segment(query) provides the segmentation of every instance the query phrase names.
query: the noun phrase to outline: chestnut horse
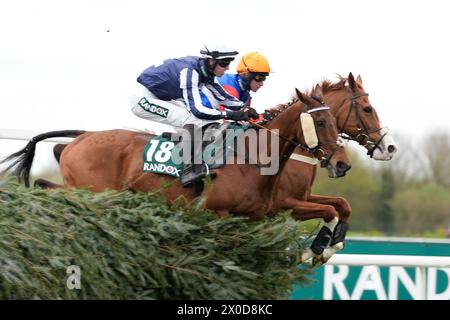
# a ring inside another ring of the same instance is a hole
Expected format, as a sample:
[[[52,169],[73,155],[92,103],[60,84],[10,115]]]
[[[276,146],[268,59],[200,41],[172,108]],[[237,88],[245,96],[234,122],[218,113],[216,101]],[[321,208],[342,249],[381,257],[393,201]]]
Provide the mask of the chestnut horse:
[[[325,262],[336,252],[343,248],[345,237],[348,227],[348,221],[351,211],[350,205],[344,198],[311,194],[311,189],[316,175],[317,161],[299,150],[296,150],[282,172],[277,195],[273,208],[274,212],[291,209],[293,217],[300,220],[339,216],[339,221],[332,234],[326,223],[318,233],[322,235],[315,238],[311,246],[304,251],[301,261],[305,261],[314,256],[313,263],[315,265]],[[326,80],[321,83],[324,101],[330,108],[331,113],[335,116],[339,132],[344,134],[347,139],[356,141],[368,149],[368,155],[377,160],[390,160],[396,151],[397,147],[385,128],[381,127],[375,108],[371,104],[363,87],[361,76],[357,77],[356,82],[351,72],[347,79],[340,76],[340,82],[332,83]]]
[[[145,133],[122,130],[111,130],[96,132],[68,131],[51,132],[34,137],[24,149],[8,157],[4,161],[16,160],[9,168],[17,166],[15,173],[19,178],[25,178],[25,183],[29,184],[28,177],[34,155],[34,149],[37,142],[51,137],[78,136],[75,140],[67,145],[61,153],[60,166],[64,181],[64,187],[69,188],[89,187],[92,191],[102,191],[108,189],[123,190],[152,191],[161,190],[168,201],[172,202],[182,195],[188,202],[198,196],[196,188],[183,188],[176,178],[142,171],[143,153],[144,147],[152,135]],[[262,131],[270,131],[266,145],[259,149],[257,159],[263,152],[279,158],[279,172],[283,169],[294,149],[299,146],[319,158],[321,163],[326,166],[332,176],[343,176],[351,166],[343,148],[337,143],[338,135],[335,119],[322,103],[322,94],[318,85],[311,93],[315,99],[296,90],[299,100],[285,107],[284,112],[280,113],[267,122],[264,128],[257,131],[259,137]],[[235,214],[247,216],[252,219],[259,219],[273,211],[273,204],[280,175],[261,175],[259,164],[237,164],[238,155],[234,154],[235,161],[215,170],[217,175],[201,194],[207,196],[203,204],[207,208],[214,210],[220,215]],[[306,146],[300,115],[307,111],[312,117],[319,145],[312,149]],[[325,217],[326,221],[337,220],[337,213],[335,217]],[[272,150],[275,140],[279,145],[278,150]],[[241,142],[245,137],[240,136],[237,143]]]
[[[314,264],[319,264],[327,260],[337,251],[343,248],[345,237],[348,227],[348,220],[351,212],[351,208],[347,201],[341,197],[324,196],[311,194],[311,189],[315,178],[317,161],[297,148],[287,163],[282,175],[272,211],[273,215],[282,210],[292,210],[292,214],[295,219],[304,220],[319,218],[325,218],[325,221],[334,221],[333,217],[339,216],[339,220],[335,231],[331,234],[330,226],[326,224],[319,232],[323,236],[316,237],[310,248],[305,249],[301,260],[307,260],[314,256]],[[327,80],[323,81],[320,86],[324,95],[323,99],[331,108],[332,114],[336,117],[338,130],[344,138],[356,141],[368,150],[367,155],[376,160],[390,160],[393,156],[397,149],[394,141],[385,128],[381,127],[376,111],[368,100],[368,93],[364,90],[360,76],[355,80],[351,72],[347,78],[339,76],[340,80],[335,84]],[[266,111],[266,117],[270,118],[283,111],[286,105],[282,105]],[[56,145],[55,150],[55,156],[58,160],[65,145]],[[41,179],[37,183],[45,188],[53,184]]]

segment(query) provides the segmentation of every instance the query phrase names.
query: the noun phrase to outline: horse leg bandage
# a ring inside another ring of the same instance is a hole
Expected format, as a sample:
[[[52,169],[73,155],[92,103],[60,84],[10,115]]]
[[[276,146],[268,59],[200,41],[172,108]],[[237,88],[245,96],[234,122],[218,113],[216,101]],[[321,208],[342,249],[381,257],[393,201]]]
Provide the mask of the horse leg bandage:
[[[331,221],[324,224],[311,245],[311,248],[313,252],[317,255],[322,254],[322,253],[326,247],[327,248],[332,238],[332,235],[335,228],[338,223],[338,218],[336,217],[331,220]]]
[[[346,234],[349,228],[348,223],[344,222],[341,220],[340,219],[334,230],[330,246],[332,246],[340,242],[344,242]]]
[[[317,255],[321,254],[328,245],[330,241],[332,236],[332,232],[328,227],[324,225],[319,232],[314,240],[311,245],[311,250]]]

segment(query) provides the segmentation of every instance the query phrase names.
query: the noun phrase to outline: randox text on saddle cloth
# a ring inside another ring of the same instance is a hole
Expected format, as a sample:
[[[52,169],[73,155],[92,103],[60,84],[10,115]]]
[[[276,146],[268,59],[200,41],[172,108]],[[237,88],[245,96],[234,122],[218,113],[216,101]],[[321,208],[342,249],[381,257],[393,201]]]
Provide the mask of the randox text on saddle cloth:
[[[270,133],[264,130],[249,129],[245,131],[238,132],[233,129],[226,129],[223,136],[223,131],[211,128],[207,130],[207,134],[203,134],[198,131],[194,131],[193,143],[205,145],[208,141],[209,143],[201,152],[193,156],[194,164],[199,164],[204,163],[217,165],[232,164],[253,164],[259,167],[261,175],[274,175],[278,173],[279,167],[279,140],[278,131],[274,130]],[[163,173],[179,177],[179,168],[184,161],[190,161],[191,157],[191,151],[190,144],[177,143],[182,140],[187,141],[192,139],[187,131],[183,130],[171,135],[171,140],[152,139],[144,152],[145,163],[143,169],[145,171]],[[227,141],[226,146],[226,150],[224,150],[224,141]],[[228,150],[227,156],[223,156]],[[196,151],[201,148],[195,148]]]

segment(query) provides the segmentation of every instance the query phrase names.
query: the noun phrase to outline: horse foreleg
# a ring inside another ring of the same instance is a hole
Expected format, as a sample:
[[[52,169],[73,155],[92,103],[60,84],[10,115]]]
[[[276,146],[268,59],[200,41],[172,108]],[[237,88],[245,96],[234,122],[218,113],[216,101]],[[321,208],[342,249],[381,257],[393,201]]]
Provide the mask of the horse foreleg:
[[[332,255],[339,251],[343,249],[345,245],[345,239],[348,228],[348,223],[341,220],[340,220],[336,226],[334,231],[332,237],[329,248],[325,249],[323,255],[326,260],[330,259]]]
[[[328,245],[331,239],[335,227],[338,222],[338,214],[334,207],[329,205],[324,205],[300,200],[293,198],[284,199],[285,209],[292,209],[292,215],[295,219],[302,220],[307,220],[317,218],[322,218],[325,222],[321,229],[313,241],[310,247],[303,250],[302,249],[300,261],[304,262],[314,257],[316,260],[321,261],[321,257],[324,250]]]
[[[329,248],[325,249],[323,253],[323,259],[326,261],[331,258],[332,255],[344,248],[345,238],[348,228],[348,221],[351,211],[351,207],[347,200],[341,197],[322,196],[316,195],[310,195],[309,200],[313,202],[322,204],[331,205],[336,208],[339,214],[339,221],[334,230],[330,244]]]
[[[350,215],[352,210],[350,205],[346,199],[342,197],[324,196],[311,194],[308,198],[308,201],[319,204],[326,205],[330,205],[334,207],[338,213],[339,215],[339,220],[346,222],[348,221]]]

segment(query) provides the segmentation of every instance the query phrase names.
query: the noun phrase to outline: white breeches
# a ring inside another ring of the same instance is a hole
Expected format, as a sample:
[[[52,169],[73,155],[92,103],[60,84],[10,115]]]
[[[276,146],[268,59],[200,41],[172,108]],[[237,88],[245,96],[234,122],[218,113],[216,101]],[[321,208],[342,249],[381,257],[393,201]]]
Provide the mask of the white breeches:
[[[187,109],[182,100],[174,100],[166,101],[158,99],[157,97],[141,84],[137,84],[136,92],[130,96],[131,108],[134,114],[141,118],[158,122],[176,127],[182,127],[188,124],[194,124],[198,126],[203,126],[209,123],[216,122],[222,122],[222,120],[203,120],[196,117]]]

